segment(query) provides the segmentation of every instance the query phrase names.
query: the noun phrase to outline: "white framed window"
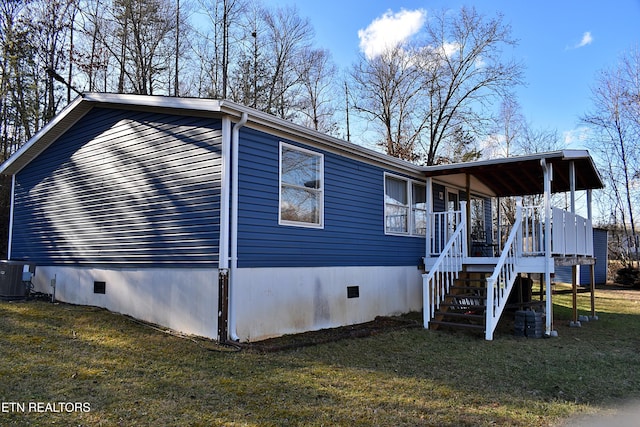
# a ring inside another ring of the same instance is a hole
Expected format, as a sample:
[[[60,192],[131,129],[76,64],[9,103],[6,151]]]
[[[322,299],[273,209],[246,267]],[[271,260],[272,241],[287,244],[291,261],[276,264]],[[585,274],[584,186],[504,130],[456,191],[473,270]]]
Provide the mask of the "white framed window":
[[[412,185],[412,194],[411,192],[412,200],[412,234],[422,236],[426,235],[427,212],[426,199],[426,186],[415,182]]]
[[[324,182],[324,158],[322,154],[281,142],[279,160],[279,223],[283,225],[290,225],[323,228]]]
[[[424,236],[426,233],[427,209],[426,204],[426,185],[408,179],[390,175],[385,175],[385,232],[389,234],[396,234],[420,236]]]

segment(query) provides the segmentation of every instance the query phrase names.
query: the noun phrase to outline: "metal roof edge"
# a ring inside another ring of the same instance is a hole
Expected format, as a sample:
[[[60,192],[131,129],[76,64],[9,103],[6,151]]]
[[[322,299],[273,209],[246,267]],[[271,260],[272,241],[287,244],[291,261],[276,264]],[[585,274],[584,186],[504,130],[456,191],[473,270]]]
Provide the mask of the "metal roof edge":
[[[424,172],[435,171],[454,170],[464,168],[502,164],[545,159],[559,158],[563,160],[580,159],[589,159],[593,162],[588,150],[580,149],[564,149],[562,150],[507,157],[481,160],[468,162],[447,164],[441,165],[423,166],[422,169]]]
[[[279,118],[268,113],[227,100],[220,101],[221,108],[221,112],[228,113],[240,117],[243,112],[248,113],[248,122],[286,133],[313,141],[320,142],[344,153],[363,158],[370,161],[374,160],[380,163],[418,174],[422,173],[422,167],[411,162],[382,153],[354,143],[337,138],[304,126]]]
[[[418,175],[422,173],[423,167],[338,138],[333,137],[320,132],[258,110],[227,100],[175,97],[152,95],[123,94],[88,92],[75,99],[69,104],[8,159],[0,167],[0,173],[13,174],[18,172],[79,120],[94,106],[113,106],[155,109],[166,109],[186,111],[219,113],[239,118],[244,112],[249,115],[249,125],[271,129],[295,137],[304,139],[342,153]]]

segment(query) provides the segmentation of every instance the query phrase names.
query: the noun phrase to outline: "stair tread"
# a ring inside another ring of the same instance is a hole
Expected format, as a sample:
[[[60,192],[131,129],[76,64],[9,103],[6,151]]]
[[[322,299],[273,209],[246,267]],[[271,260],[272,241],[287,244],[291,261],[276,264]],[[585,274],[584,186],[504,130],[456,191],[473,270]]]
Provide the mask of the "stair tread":
[[[456,295],[458,294],[453,291],[468,292],[478,294],[483,293],[481,294],[485,294],[486,288],[473,287],[451,287],[447,293],[447,294],[452,295]]]
[[[461,318],[473,319],[484,320],[485,316],[484,314],[479,314],[464,312],[466,313],[456,312],[447,311],[441,312],[442,311],[437,311],[433,314],[437,317],[437,316],[441,316],[448,317],[446,316]]]
[[[482,310],[486,309],[486,306],[482,305],[457,304],[447,303],[442,303],[441,302],[440,307],[446,307],[451,310],[452,309],[464,310],[467,311]]]
[[[475,324],[463,323],[451,322],[443,321],[433,320],[429,322],[430,325],[434,325],[452,327],[468,328],[473,329],[484,330],[485,326],[482,324]]]

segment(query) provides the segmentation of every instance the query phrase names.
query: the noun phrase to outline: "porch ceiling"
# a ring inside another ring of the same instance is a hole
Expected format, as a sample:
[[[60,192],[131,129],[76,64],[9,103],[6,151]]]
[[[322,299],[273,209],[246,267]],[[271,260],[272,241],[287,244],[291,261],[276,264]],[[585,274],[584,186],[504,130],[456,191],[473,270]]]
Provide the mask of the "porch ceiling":
[[[576,190],[598,189],[604,186],[592,158],[586,150],[564,150],[560,151],[530,155],[463,163],[425,167],[424,172],[427,177],[434,177],[458,174],[468,174],[473,176],[493,191],[497,197],[544,194],[543,170],[541,166],[541,159],[553,165],[553,178],[550,190],[554,193],[570,191],[570,162],[575,162]]]

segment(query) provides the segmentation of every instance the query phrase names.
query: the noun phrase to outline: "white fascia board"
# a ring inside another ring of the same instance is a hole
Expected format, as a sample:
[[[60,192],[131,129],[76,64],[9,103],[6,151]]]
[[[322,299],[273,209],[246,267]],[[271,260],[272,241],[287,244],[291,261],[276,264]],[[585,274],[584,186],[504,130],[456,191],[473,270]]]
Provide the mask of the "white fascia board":
[[[369,163],[373,163],[400,172],[413,175],[417,178],[422,177],[423,167],[407,161],[381,153],[377,151],[349,142],[336,138],[304,126],[279,118],[267,113],[229,101],[220,101],[220,111],[238,117],[245,112],[249,115],[249,120],[246,126],[265,129],[272,132],[276,132],[304,143],[322,148]]]

